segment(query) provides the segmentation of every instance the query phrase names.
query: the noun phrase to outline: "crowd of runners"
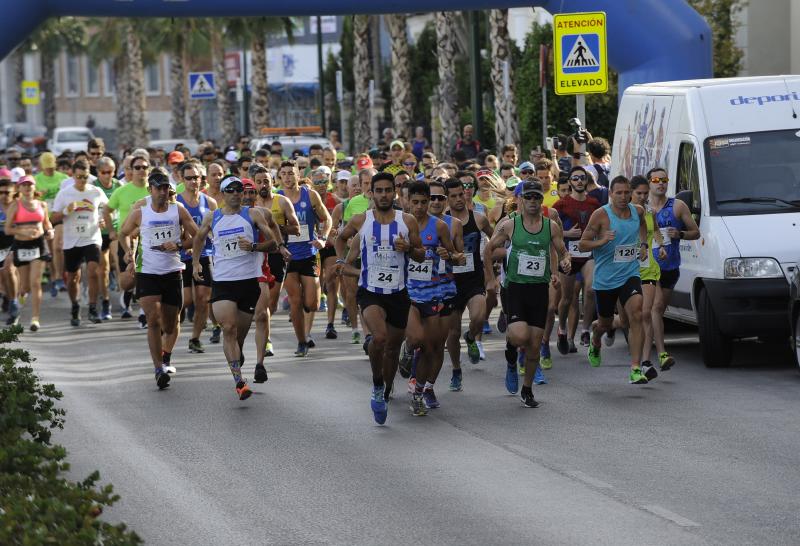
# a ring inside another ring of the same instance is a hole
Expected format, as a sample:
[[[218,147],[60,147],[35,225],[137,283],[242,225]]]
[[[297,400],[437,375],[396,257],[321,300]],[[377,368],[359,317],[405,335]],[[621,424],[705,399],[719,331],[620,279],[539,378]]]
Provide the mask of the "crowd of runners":
[[[463,389],[462,345],[472,365],[486,358],[481,339],[495,328],[506,336],[505,388],[529,408],[538,407],[532,386],[546,384],[554,350],[563,356],[583,350],[591,367],[601,366],[603,345],[611,346],[622,331],[630,353],[629,383],[645,384],[676,364],[664,345],[663,315],[680,274],[680,242],[701,236],[686,204],[667,195],[668,173],[658,166],[631,178],[609,176],[611,146],[602,138],[590,138],[584,148],[565,136],[556,149],[520,162],[515,145],[504,146],[496,156],[481,150],[468,127],[445,162],[436,158],[421,135],[407,142],[387,134],[376,149],[348,158],[334,147],[312,146],[307,150],[283,150],[279,141],[254,151],[247,136],[225,150],[204,142],[194,157],[180,144],[174,150],[132,149],[115,158],[98,138],[88,142],[87,152],[29,156],[13,148],[0,157],[0,286],[8,325],[18,323],[22,306],[30,305],[30,333],[40,330],[43,286],[54,299],[63,291],[71,301],[69,324],[78,328],[85,316],[90,323],[129,319],[145,330],[157,388],[166,389],[177,370],[172,360],[181,327],[190,330],[188,352],[205,353],[207,343],[220,343],[240,400],[253,394],[245,375],[257,383],[267,382],[269,357],[292,349],[273,346],[269,325],[280,304],[288,309],[297,344],[294,354],[298,359],[314,351],[314,314],[326,313],[325,343],[341,338],[336,326],[350,328],[346,340],[363,348],[372,368],[371,409],[376,422],[384,424],[398,372],[407,382],[411,414],[421,416],[440,405],[434,390],[448,354],[450,392]],[[243,347],[250,329],[255,329],[256,363],[245,365]]]

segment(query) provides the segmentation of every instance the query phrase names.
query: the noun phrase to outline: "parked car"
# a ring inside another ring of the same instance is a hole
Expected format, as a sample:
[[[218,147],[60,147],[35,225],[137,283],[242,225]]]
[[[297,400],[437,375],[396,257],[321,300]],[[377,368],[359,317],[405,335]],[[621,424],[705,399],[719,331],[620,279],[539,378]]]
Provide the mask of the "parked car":
[[[56,155],[58,155],[68,150],[74,152],[87,150],[88,141],[94,137],[93,131],[86,127],[76,126],[74,127],[58,127],[54,129],[53,134],[47,145],[48,149]]]
[[[2,131],[0,134],[0,149],[4,149],[9,148],[15,145],[25,151],[33,154],[44,148],[47,141],[46,131],[46,127],[37,125],[31,125],[27,123],[8,123],[2,125]]]
[[[187,138],[185,139],[167,139],[153,140],[149,142],[148,146],[154,148],[162,148],[167,154],[175,149],[176,144],[182,144],[189,148],[192,155],[195,156],[199,148],[199,143],[194,139]]]
[[[790,277],[790,291],[789,310],[788,314],[789,320],[789,325],[791,333],[791,346],[796,366],[800,372],[800,261],[795,266]]]

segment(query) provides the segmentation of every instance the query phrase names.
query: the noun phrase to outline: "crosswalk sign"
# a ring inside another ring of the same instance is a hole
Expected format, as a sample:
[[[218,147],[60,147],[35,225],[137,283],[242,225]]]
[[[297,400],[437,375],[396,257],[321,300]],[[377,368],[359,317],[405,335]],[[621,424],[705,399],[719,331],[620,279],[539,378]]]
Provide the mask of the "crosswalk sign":
[[[27,80],[21,81],[21,102],[25,105],[38,105],[40,102],[40,90],[39,81]]]
[[[214,99],[216,96],[214,76],[213,72],[191,72],[189,75],[189,94],[191,99]]]
[[[608,91],[608,72],[606,48],[606,17],[604,12],[561,14],[554,16],[554,38],[555,92],[560,95],[575,94],[603,93]]]

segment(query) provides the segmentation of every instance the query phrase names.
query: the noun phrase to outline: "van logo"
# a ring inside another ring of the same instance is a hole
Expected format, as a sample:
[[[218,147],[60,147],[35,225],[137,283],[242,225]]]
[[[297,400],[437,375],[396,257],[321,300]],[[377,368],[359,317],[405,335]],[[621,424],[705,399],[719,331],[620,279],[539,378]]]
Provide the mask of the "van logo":
[[[734,106],[754,104],[761,106],[768,103],[780,102],[784,102],[792,100],[800,100],[800,96],[795,92],[785,94],[767,95],[747,97],[741,95],[735,98],[729,99],[730,104]]]

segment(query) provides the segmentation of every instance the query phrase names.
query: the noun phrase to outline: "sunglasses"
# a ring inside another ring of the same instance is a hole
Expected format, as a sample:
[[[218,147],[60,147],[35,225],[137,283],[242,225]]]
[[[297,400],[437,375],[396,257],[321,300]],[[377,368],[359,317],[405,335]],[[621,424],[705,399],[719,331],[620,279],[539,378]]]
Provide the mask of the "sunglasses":
[[[200,179],[201,178],[200,175],[196,175],[192,176],[184,176],[184,180],[189,181],[195,181]]]
[[[407,166],[414,167],[416,166],[416,163],[414,162],[405,162],[404,161],[403,166]]]
[[[229,187],[222,191],[225,193],[243,193],[244,189],[242,187],[238,187],[232,188],[233,187]]]
[[[669,182],[669,178],[667,177],[651,177],[650,179],[650,183],[661,183],[665,184]]]
[[[475,188],[475,184],[471,183],[464,183],[466,184],[462,184],[462,186],[465,190],[468,189],[473,189]]]
[[[525,169],[520,171],[520,174],[525,175],[535,174],[534,173],[534,171],[529,169]]]
[[[585,181],[586,179],[586,175],[574,175],[570,177],[571,182],[572,181]]]
[[[149,167],[149,165],[143,165],[139,164],[141,165],[132,166],[133,170],[138,170],[136,171],[143,170],[147,170]]]
[[[5,190],[4,191],[0,191],[0,195],[8,195],[12,193],[11,191]]]
[[[523,200],[528,200],[541,201],[543,200],[543,196],[537,193],[527,193],[522,195]]]
[[[88,175],[76,175],[75,174],[74,179],[79,180],[88,180]]]
[[[112,175],[113,173],[113,171],[98,171],[98,174],[101,175]]]
[[[100,157],[102,154],[99,152],[92,152],[88,154],[91,157]]]
[[[444,201],[448,198],[444,195],[440,195],[436,194],[438,195],[431,195],[430,198],[431,201]]]

